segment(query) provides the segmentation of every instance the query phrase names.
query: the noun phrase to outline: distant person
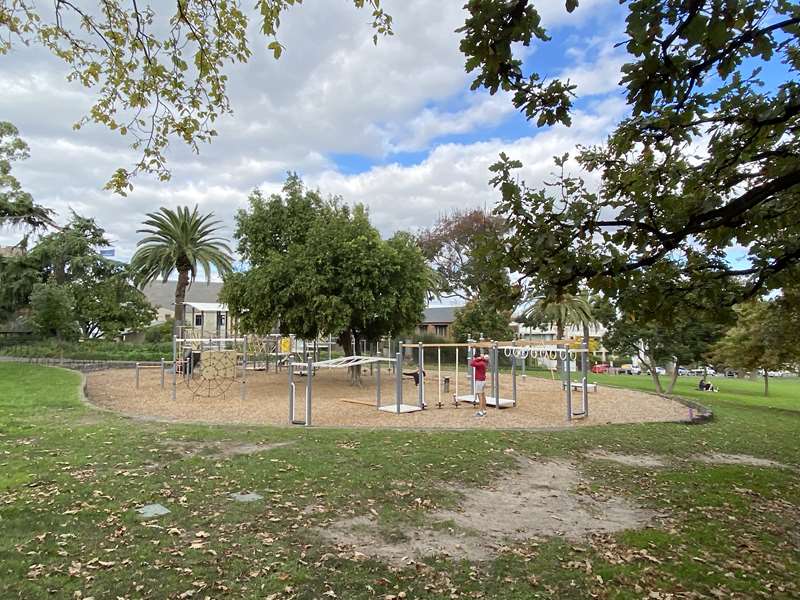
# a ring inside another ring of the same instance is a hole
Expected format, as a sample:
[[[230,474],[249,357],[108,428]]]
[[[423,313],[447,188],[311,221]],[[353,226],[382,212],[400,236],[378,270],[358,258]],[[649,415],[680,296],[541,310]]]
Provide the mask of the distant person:
[[[703,391],[707,391],[718,392],[718,390],[713,384],[706,381],[704,376],[700,381],[698,386],[699,390]]]
[[[484,354],[475,357],[469,361],[469,366],[474,369],[474,390],[479,400],[479,409],[474,416],[479,417],[486,417],[486,398],[485,393],[486,373],[489,362],[488,354]]]

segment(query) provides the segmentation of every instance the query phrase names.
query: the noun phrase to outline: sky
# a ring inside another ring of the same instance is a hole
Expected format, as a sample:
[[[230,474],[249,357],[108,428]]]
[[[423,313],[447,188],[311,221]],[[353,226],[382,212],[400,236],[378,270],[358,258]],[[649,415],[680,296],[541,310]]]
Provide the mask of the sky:
[[[289,10],[283,17],[278,37],[286,50],[277,62],[252,25],[253,58],[246,64],[231,67],[229,94],[234,113],[217,122],[218,137],[195,155],[176,141],[167,153],[173,179],[165,183],[145,174],[134,179],[135,190],[124,198],[102,189],[115,168],[132,166],[135,156],[125,137],[95,125],[74,132],[72,125],[85,114],[92,101],[92,91],[66,81],[65,66],[39,47],[18,47],[0,59],[0,119],[13,122],[30,146],[31,159],[13,165],[14,173],[37,202],[55,210],[59,222],[67,221],[70,210],[94,218],[107,232],[120,259],[129,259],[140,236],[136,230],[146,214],[162,206],[199,205],[201,212],[212,212],[224,225],[223,235],[232,237],[235,211],[247,206],[247,195],[256,187],[268,193],[279,191],[288,171],[298,172],[310,187],[367,205],[373,223],[385,237],[400,229],[414,230],[431,226],[439,216],[455,209],[494,206],[499,193],[489,186],[489,167],[502,151],[526,164],[520,174],[529,185],[538,186],[554,172],[552,157],[573,150],[577,144],[600,143],[627,111],[619,82],[624,53],[613,46],[623,39],[624,13],[616,0],[582,0],[575,14],[567,14],[561,1],[537,2],[552,42],[526,48],[525,62],[547,77],[569,77],[578,87],[572,126],[537,127],[525,121],[514,109],[507,95],[468,90],[472,77],[465,72],[456,29],[464,23],[463,0],[384,0],[382,6],[393,16],[394,34],[373,44],[369,13],[354,9],[351,0],[317,0]],[[0,231],[0,244],[17,241],[19,232]]]

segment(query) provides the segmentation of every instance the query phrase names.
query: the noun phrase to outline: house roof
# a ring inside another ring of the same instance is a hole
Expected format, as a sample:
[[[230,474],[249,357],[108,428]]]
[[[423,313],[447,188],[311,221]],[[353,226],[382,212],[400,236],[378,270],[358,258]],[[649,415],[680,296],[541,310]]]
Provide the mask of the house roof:
[[[174,304],[175,291],[177,283],[176,281],[168,281],[166,282],[156,281],[145,286],[142,291],[153,306],[164,308],[172,308]],[[187,289],[185,302],[219,303],[219,296],[223,284],[220,282],[211,282],[207,284],[205,281],[196,281]]]
[[[451,324],[455,319],[456,310],[463,307],[457,306],[439,306],[437,307],[429,307],[425,309],[422,323],[430,323]]]
[[[205,302],[192,302],[188,301],[183,304],[186,306],[195,309],[195,311],[208,312],[227,312],[227,305],[219,303]]]

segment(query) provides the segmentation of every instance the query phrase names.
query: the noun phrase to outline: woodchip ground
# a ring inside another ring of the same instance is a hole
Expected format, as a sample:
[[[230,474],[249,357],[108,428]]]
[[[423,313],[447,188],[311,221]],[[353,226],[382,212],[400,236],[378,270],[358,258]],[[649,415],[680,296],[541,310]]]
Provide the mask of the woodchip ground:
[[[540,428],[625,423],[679,421],[689,418],[689,409],[678,402],[651,394],[602,386],[589,395],[589,417],[568,422],[564,395],[559,382],[537,377],[518,378],[518,402],[516,407],[499,409],[489,408],[486,418],[475,418],[475,408],[468,404],[453,405],[454,373],[442,372],[442,377],[451,377],[450,393],[441,393],[443,408],[437,408],[437,378],[430,375],[426,379],[427,410],[399,415],[378,411],[375,405],[375,380],[366,369],[360,387],[351,385],[346,371],[322,370],[313,377],[312,425],[334,427],[372,427],[465,429],[470,428]],[[247,372],[246,397],[241,398],[241,383],[235,380],[223,396],[212,398],[196,396],[178,379],[176,400],[172,399],[171,374],[167,374],[165,389],[161,389],[159,372],[155,370],[142,371],[139,386],[136,390],[134,371],[117,369],[87,374],[87,397],[92,404],[129,416],[161,419],[171,421],[221,424],[288,425],[288,380],[286,372]],[[382,404],[394,403],[395,379],[385,367],[382,378]],[[304,418],[305,377],[297,377],[297,417]],[[404,379],[404,403],[417,404],[417,390],[412,380]],[[511,398],[511,375],[501,374],[501,398]],[[458,392],[462,395],[469,392],[462,372]],[[579,405],[580,393],[573,395],[575,406]]]

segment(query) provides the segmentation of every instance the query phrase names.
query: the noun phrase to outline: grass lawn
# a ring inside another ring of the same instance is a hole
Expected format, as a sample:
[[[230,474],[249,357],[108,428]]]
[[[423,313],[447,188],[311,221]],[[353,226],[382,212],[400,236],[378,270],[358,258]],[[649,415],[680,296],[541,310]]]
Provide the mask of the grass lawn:
[[[453,432],[373,431],[188,426],[129,420],[92,410],[79,402],[79,374],[31,365],[0,363],[0,598],[383,598],[666,598],[791,598],[800,596],[800,380],[771,381],[769,398],[762,397],[762,382],[714,378],[722,391],[716,395],[695,391],[696,378],[681,380],[676,391],[705,403],[715,411],[715,421],[702,425],[656,424],[577,428],[551,432]],[[571,459],[588,478],[586,493],[618,496],[665,516],[664,524],[576,542],[555,538],[508,544],[494,559],[477,563],[434,556],[402,568],[358,555],[319,536],[318,526],[350,515],[374,518],[387,539],[401,537],[435,508],[449,508],[461,502],[452,485],[485,485],[517,468],[517,456]],[[627,466],[588,457],[589,451],[597,450],[664,457],[668,465],[661,468]],[[717,452],[770,459],[792,468],[702,463],[693,458]],[[171,513],[150,521],[140,520],[133,509],[150,501],[164,504]],[[592,376],[593,381],[650,390],[649,378]],[[246,454],[224,453],[219,448],[255,443],[273,445],[268,451]],[[233,503],[228,493],[256,491],[265,499],[251,503]]]

